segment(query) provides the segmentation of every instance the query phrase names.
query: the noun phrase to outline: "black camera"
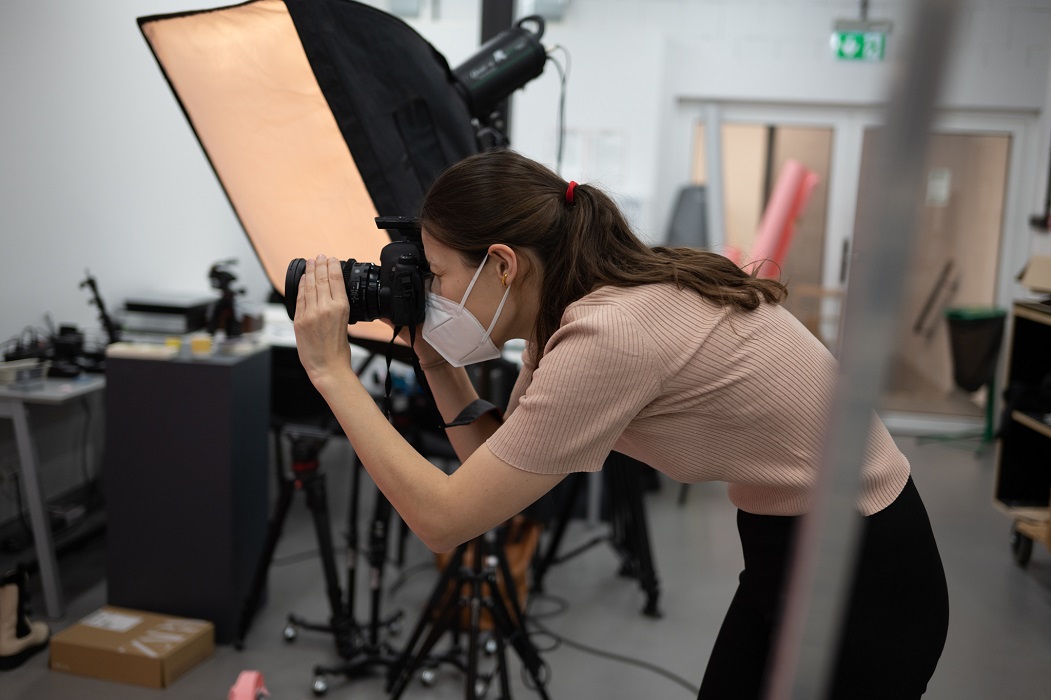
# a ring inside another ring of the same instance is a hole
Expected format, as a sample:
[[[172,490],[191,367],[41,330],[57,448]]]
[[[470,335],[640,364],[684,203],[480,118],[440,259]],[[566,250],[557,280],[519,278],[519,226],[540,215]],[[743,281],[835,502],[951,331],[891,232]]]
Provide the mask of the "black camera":
[[[404,240],[391,242],[382,248],[379,265],[350,259],[340,262],[344,283],[350,304],[349,324],[383,318],[398,326],[415,326],[423,321],[425,313],[425,280],[430,274],[424,253],[418,220],[405,217],[376,217],[377,227],[401,236]],[[306,268],[306,259],[298,258],[290,261],[285,278],[285,304],[289,317],[294,319],[299,284]]]

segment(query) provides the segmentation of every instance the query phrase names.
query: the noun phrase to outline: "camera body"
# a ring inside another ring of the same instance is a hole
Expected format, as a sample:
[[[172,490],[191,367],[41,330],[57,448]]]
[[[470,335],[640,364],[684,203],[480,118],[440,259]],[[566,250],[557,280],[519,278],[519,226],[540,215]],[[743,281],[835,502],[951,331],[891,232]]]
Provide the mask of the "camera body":
[[[348,324],[384,318],[397,326],[416,326],[424,320],[426,293],[424,282],[430,271],[425,258],[418,220],[402,217],[376,217],[376,227],[398,232],[405,240],[391,242],[381,249],[379,265],[350,259],[340,262],[344,284],[350,304]],[[285,280],[285,306],[290,318],[294,319],[299,284],[306,267],[306,259],[298,258],[290,261]]]

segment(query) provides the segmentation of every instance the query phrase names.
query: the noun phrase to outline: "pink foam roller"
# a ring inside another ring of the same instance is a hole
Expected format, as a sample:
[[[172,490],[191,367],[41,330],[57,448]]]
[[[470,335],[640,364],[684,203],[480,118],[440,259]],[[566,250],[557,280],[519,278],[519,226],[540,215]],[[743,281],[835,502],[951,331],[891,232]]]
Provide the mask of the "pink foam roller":
[[[791,243],[796,221],[803,211],[819,177],[795,160],[787,160],[783,165],[761,221],[755,243],[748,258],[749,263],[762,261],[756,273],[758,277],[779,278],[781,266]]]

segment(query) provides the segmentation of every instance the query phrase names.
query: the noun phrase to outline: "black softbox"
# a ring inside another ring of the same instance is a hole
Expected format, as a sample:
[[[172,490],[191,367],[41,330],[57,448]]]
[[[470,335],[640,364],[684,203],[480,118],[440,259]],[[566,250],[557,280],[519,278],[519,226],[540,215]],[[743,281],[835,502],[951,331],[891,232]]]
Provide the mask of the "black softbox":
[[[451,71],[444,57],[404,22],[375,8],[346,0],[258,0],[210,10],[138,18],[139,26],[211,164],[275,290],[282,291],[289,260],[323,253],[378,263],[380,250],[391,238],[375,227],[375,216],[416,216],[427,187],[443,169],[478,150],[476,135],[467,106],[454,87]],[[355,336],[389,339],[389,328],[378,322],[356,324]]]

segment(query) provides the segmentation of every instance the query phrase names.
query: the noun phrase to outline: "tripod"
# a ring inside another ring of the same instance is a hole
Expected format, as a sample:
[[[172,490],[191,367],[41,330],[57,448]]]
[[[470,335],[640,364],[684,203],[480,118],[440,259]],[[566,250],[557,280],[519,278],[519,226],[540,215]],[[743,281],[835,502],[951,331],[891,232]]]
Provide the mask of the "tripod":
[[[370,536],[365,554],[370,567],[371,608],[368,628],[364,629],[353,616],[358,548],[358,496],[361,464],[357,457],[352,468],[350,512],[348,517],[347,596],[343,598],[336,569],[324,475],[319,469],[318,454],[330,436],[330,431],[308,425],[284,425],[275,431],[279,496],[269,525],[263,551],[243,606],[235,646],[241,650],[245,635],[260,605],[267,575],[294,493],[299,490],[304,491],[311,513],[320,553],[330,611],[329,624],[312,623],[290,614],[283,634],[287,642],[294,641],[300,628],[331,633],[334,637],[338,654],[346,663],[337,667],[314,667],[313,693],[320,695],[327,691],[326,675],[336,674],[353,675],[375,666],[389,666],[397,658],[389,646],[378,640],[381,626],[396,632],[402,616],[401,612],[381,620],[379,606],[388,540],[388,526],[391,508],[389,502],[377,491]],[[285,474],[280,440],[283,432],[292,440],[292,477]]]
[[[511,698],[507,659],[507,644],[511,645],[528,672],[540,697],[548,700],[541,673],[546,668],[525,629],[524,616],[519,604],[512,573],[505,554],[506,528],[500,528],[459,546],[444,569],[414,631],[399,660],[389,669],[388,688],[392,700],[401,697],[416,670],[424,666],[423,681],[428,685],[433,679],[433,669],[444,662],[466,673],[465,688],[467,700],[483,697],[494,678],[499,682],[502,700]],[[495,655],[495,669],[483,674],[479,668],[479,652],[484,650]],[[452,634],[452,644],[444,654],[432,656],[431,651],[446,631]],[[492,623],[492,637],[482,645],[482,610],[487,611]],[[467,615],[467,649],[462,647],[461,626],[466,611]],[[471,562],[465,562],[469,550]]]
[[[544,577],[551,566],[568,560],[604,541],[609,541],[621,559],[620,575],[636,578],[647,597],[642,614],[655,618],[662,617],[658,605],[659,585],[653,561],[643,500],[640,469],[641,463],[617,452],[611,452],[603,467],[609,506],[610,530],[608,535],[595,538],[562,556],[557,553],[586,475],[581,473],[571,475],[565,500],[558,514],[546,552],[536,560],[533,573],[533,589],[542,593]]]

